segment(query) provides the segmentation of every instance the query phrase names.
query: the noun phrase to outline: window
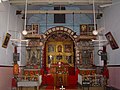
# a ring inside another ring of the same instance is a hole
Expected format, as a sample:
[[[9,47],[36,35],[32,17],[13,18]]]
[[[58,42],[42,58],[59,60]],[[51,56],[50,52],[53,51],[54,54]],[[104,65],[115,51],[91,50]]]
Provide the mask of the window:
[[[54,14],[54,23],[65,23],[65,14]],[[63,7],[60,6],[56,6],[58,7],[54,7],[54,10],[65,10],[65,7],[61,6]]]

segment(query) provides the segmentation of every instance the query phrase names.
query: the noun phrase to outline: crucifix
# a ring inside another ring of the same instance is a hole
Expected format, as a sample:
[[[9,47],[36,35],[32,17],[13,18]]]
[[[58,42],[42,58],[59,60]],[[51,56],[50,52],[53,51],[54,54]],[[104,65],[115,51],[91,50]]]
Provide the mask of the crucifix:
[[[63,84],[60,89],[61,90],[65,90],[65,87],[64,89]]]

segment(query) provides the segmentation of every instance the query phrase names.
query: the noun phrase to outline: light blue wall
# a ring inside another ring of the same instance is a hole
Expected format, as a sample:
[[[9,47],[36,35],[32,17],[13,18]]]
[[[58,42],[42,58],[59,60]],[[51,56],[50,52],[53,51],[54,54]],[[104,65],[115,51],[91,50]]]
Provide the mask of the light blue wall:
[[[73,24],[73,14],[66,14],[66,23],[62,24],[54,24],[54,14],[48,14],[47,17],[47,24],[46,21],[46,14],[35,14],[31,16],[28,21],[28,24],[37,23],[40,25],[40,29],[39,33],[44,33],[46,30],[46,23],[47,25],[47,29],[48,29],[55,26],[64,26],[70,28],[76,32],[78,36],[80,33],[80,24],[89,24],[93,23],[92,17],[93,19],[92,15],[88,14],[74,14],[74,27]],[[66,10],[79,10],[83,7],[79,8],[81,7],[66,7]],[[43,7],[41,8],[39,9],[41,10],[53,10],[53,7]]]
[[[2,45],[3,42],[6,34],[7,32],[11,34],[11,39],[13,38],[17,38],[21,35],[19,35],[20,33],[23,29],[22,26],[23,28],[23,23],[22,25],[23,21],[22,22],[21,17],[16,15],[16,8],[12,6],[9,6],[11,5],[7,2],[4,2],[0,3],[0,67],[1,65],[0,70],[0,77],[1,75],[0,82],[0,90],[11,90],[11,83],[13,75],[13,68],[8,66],[13,66],[13,53],[14,49],[11,41],[9,41],[8,46],[7,48],[3,48]],[[22,49],[20,47],[18,51],[20,54],[20,58],[21,60],[19,61],[20,65],[25,63],[25,60],[23,58],[21,53],[20,53]],[[7,66],[9,67],[4,67]]]

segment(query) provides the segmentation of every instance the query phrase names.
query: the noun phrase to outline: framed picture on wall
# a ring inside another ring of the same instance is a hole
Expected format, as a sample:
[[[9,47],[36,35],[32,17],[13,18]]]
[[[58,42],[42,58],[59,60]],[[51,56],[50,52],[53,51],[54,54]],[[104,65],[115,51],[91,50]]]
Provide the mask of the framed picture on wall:
[[[88,26],[87,24],[81,24],[80,27],[80,34],[82,35],[86,35],[87,34]]]
[[[7,48],[11,35],[8,33],[7,32],[2,45],[3,48]]]
[[[32,25],[26,25],[26,29],[28,33],[28,34],[32,34]]]
[[[39,30],[39,24],[32,24],[32,34],[38,34]]]
[[[95,24],[89,24],[88,27],[88,35],[93,35],[94,25]],[[97,28],[97,23],[96,25],[96,30]]]
[[[109,32],[105,34],[106,37],[110,45],[113,50],[116,49],[120,48],[119,47],[114,38],[111,32]]]

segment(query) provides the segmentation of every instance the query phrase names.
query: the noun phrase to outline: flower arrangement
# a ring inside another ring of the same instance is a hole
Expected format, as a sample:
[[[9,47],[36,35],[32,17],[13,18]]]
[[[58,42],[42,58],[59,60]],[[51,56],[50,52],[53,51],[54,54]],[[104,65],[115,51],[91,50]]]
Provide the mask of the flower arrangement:
[[[33,76],[34,74],[34,72],[32,71],[30,71],[30,76]]]
[[[26,76],[30,75],[29,74],[29,71],[25,71],[24,74]]]

